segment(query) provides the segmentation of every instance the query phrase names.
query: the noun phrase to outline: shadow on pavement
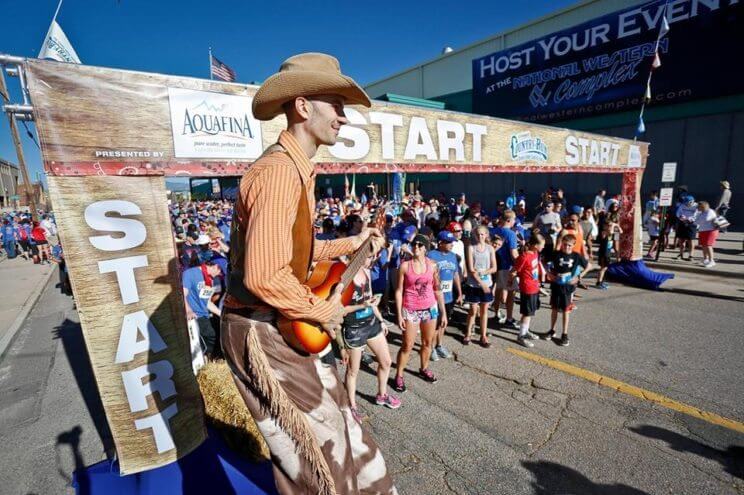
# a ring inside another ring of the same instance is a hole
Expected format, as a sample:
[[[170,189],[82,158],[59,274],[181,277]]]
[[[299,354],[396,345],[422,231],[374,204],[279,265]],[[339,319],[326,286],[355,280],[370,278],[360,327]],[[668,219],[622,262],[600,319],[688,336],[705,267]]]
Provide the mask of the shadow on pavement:
[[[82,428],[78,425],[69,430],[61,433],[57,437],[55,448],[57,452],[58,473],[69,482],[72,481],[66,472],[59,467],[59,447],[62,445],[69,445],[72,451],[75,466],[73,472],[76,472],[76,495],[86,495],[90,494],[90,484],[80,449],[80,444],[82,433]]]
[[[104,410],[92,369],[80,324],[66,318],[61,324],[54,329],[54,338],[61,340],[69,364],[90,416],[95,426],[107,457],[113,457],[115,449],[111,433],[105,415]]]
[[[646,437],[665,441],[671,449],[680,452],[688,452],[693,453],[701,457],[715,460],[720,463],[726,472],[740,479],[744,479],[744,447],[732,445],[726,450],[722,450],[707,446],[695,440],[686,437],[678,433],[659,427],[647,425],[633,427],[629,429],[638,434]]]
[[[662,292],[680,294],[701,297],[725,300],[737,302],[744,302],[744,297],[731,296],[727,295],[717,294],[709,292],[697,290],[678,288],[664,288],[660,290]]]
[[[570,495],[646,495],[648,493],[627,485],[617,483],[613,484],[605,484],[595,483],[579,472],[569,467],[552,462],[544,461],[521,461],[522,466],[533,474],[534,479],[532,483],[533,493],[537,495],[551,495],[555,494]]]

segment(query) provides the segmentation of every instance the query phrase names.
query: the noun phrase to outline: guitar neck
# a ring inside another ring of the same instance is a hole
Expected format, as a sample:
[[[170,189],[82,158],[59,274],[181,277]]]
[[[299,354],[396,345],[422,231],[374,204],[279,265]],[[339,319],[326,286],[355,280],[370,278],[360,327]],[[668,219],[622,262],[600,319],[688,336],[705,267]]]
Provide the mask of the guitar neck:
[[[367,238],[353,256],[342,276],[340,282],[344,287],[348,287],[350,283],[362,267],[370,251],[371,243],[371,238]]]

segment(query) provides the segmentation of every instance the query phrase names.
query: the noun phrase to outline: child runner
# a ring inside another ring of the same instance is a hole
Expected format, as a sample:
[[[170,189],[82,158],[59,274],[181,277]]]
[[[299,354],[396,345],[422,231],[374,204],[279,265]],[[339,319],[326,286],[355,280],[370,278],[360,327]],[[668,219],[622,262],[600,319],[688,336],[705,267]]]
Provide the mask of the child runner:
[[[569,340],[568,335],[569,315],[574,308],[572,301],[574,291],[580,278],[588,272],[591,267],[586,258],[573,250],[577,238],[572,234],[567,234],[561,240],[560,250],[555,253],[552,259],[552,267],[547,277],[551,282],[551,317],[550,330],[540,336],[543,340],[554,339],[558,312],[562,312],[562,338],[555,342],[561,346],[569,346]]]
[[[438,235],[438,249],[427,252],[427,257],[437,263],[440,279],[440,284],[443,296],[446,316],[448,321],[452,321],[452,317],[455,301],[453,294],[453,284],[456,289],[458,294],[457,303],[462,303],[462,292],[460,280],[459,262],[456,255],[452,250],[455,241],[455,237],[453,233],[443,229]],[[431,360],[436,362],[440,358],[449,358],[453,356],[448,349],[443,345],[443,339],[445,327],[441,325],[441,314],[440,316],[440,322],[435,340],[435,346],[431,354]]]
[[[400,393],[406,390],[403,373],[409,359],[417,333],[421,330],[420,363],[419,375],[426,381],[436,384],[437,378],[428,367],[433,341],[436,333],[437,317],[442,314],[440,326],[446,327],[448,322],[436,263],[426,258],[426,254],[429,244],[425,236],[417,234],[412,241],[413,258],[402,263],[399,272],[396,293],[396,302],[398,314],[398,323],[403,332],[403,342],[399,350],[396,361],[396,374],[393,388]]]
[[[543,235],[534,231],[527,242],[527,249],[517,258],[511,276],[519,276],[520,304],[520,312],[522,316],[520,323],[520,331],[517,342],[526,347],[534,347],[532,340],[538,340],[537,336],[529,331],[530,319],[540,307],[540,282],[543,275],[540,260],[540,254],[545,246],[545,239]]]
[[[370,271],[368,267],[374,262],[374,258],[370,256],[366,267],[359,272],[352,282],[353,289],[350,305],[345,307],[345,313],[342,329],[337,335],[341,336],[340,346],[343,361],[346,366],[346,379],[345,383],[353,417],[361,423],[362,418],[358,411],[355,398],[357,377],[359,372],[363,349],[367,344],[377,357],[378,365],[377,375],[378,389],[375,401],[378,405],[383,405],[396,410],[401,404],[400,400],[396,397],[387,393],[387,381],[389,377],[391,366],[391,359],[386,338],[388,331],[387,325],[378,308],[380,295],[373,296],[372,292]]]
[[[506,210],[500,218],[497,226],[492,230],[492,234],[503,239],[502,245],[496,249],[497,265],[498,269],[496,273],[495,296],[494,309],[498,315],[499,305],[503,304],[506,309],[506,320],[502,327],[518,330],[519,326],[513,316],[514,302],[514,297],[517,286],[516,280],[510,278],[510,274],[515,261],[519,255],[519,243],[517,234],[514,230],[516,219],[515,213],[511,210]]]
[[[494,249],[489,243],[489,229],[483,225],[479,225],[474,232],[473,241],[466,254],[468,270],[468,275],[465,287],[465,299],[470,305],[466,329],[466,334],[463,340],[463,345],[469,345],[471,334],[474,328],[477,314],[480,313],[480,345],[485,348],[491,347],[487,337],[488,308],[493,299],[491,288],[492,284],[492,274],[497,272],[497,266]]]
[[[655,253],[659,246],[660,226],[660,218],[658,210],[653,210],[649,212],[645,225],[649,235],[650,245],[645,258],[653,258]]]

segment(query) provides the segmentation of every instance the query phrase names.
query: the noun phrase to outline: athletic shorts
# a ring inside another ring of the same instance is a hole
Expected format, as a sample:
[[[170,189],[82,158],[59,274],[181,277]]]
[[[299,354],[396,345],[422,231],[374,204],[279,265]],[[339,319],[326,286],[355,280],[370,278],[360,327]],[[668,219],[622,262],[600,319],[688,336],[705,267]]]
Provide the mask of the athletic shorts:
[[[36,241],[36,244],[40,246],[47,245],[48,243],[48,241],[44,240],[42,241]]]
[[[708,231],[703,231],[699,232],[699,245],[705,247],[710,247],[714,246],[718,236],[719,231],[716,229]]]
[[[469,285],[465,284],[464,289],[464,298],[466,302],[473,304],[489,303],[493,302],[493,295],[490,290],[486,292],[483,291],[481,287],[473,287]]]
[[[550,305],[552,309],[562,312],[566,312],[567,308],[571,305],[574,291],[576,286],[570,285],[551,284]]]
[[[649,238],[651,242],[658,240],[659,236],[657,234],[656,236],[650,235]]]
[[[439,314],[438,308],[436,304],[430,308],[422,310],[413,310],[402,308],[402,315],[404,320],[409,322],[416,323],[420,323],[425,322],[431,320],[436,320]]]
[[[368,340],[372,339],[382,332],[382,327],[380,322],[376,317],[371,325],[358,326],[344,326],[342,334],[344,343],[348,348],[364,348]]]
[[[540,307],[540,303],[539,294],[528,294],[520,293],[520,314],[524,316],[534,316],[536,312]]]
[[[517,277],[514,277],[510,284],[510,278],[511,270],[506,269],[504,270],[499,270],[496,272],[495,281],[497,289],[505,290],[510,291],[514,291],[518,290],[518,282]]]

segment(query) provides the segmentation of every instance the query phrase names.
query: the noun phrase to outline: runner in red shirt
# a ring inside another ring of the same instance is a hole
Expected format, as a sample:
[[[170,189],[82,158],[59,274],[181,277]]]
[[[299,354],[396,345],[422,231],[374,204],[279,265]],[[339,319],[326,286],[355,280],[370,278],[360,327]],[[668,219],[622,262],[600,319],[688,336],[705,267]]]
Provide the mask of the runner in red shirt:
[[[530,319],[540,307],[539,295],[540,291],[540,282],[543,271],[539,256],[545,245],[545,239],[541,234],[534,232],[527,244],[527,250],[518,257],[513,268],[512,276],[519,276],[520,304],[520,312],[522,316],[520,323],[520,331],[517,342],[526,347],[534,347],[532,340],[538,340],[537,336],[529,331]]]

